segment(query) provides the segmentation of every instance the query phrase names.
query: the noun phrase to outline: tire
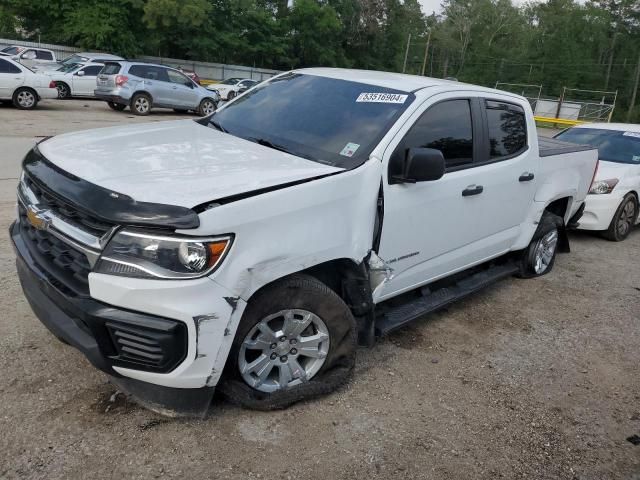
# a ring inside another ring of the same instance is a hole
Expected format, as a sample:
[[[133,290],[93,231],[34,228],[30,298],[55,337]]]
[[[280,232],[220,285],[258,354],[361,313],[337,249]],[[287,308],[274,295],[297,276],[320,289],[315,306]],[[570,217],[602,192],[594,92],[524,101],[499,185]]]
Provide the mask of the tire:
[[[281,409],[303,400],[332,392],[348,380],[355,365],[357,342],[356,322],[349,308],[337,294],[315,278],[305,275],[293,275],[264,288],[251,299],[244,313],[233,342],[219,389],[229,400],[246,408],[261,410]],[[285,325],[284,315],[289,317],[294,335],[303,330],[294,338],[283,338],[282,333],[293,332]],[[267,336],[265,325],[279,329],[271,331],[276,337]],[[250,368],[257,360],[265,367],[261,370]],[[262,382],[257,374],[268,368],[268,372]],[[296,347],[310,351],[312,357],[297,351]],[[253,343],[252,347],[245,346],[249,342]],[[281,387],[286,382],[287,388]]]
[[[204,98],[200,103],[197,110],[197,114],[204,117],[213,113],[217,109],[217,105],[215,101],[209,98]]]
[[[130,111],[136,115],[143,116],[149,115],[152,108],[152,100],[150,96],[144,93],[138,93],[133,96],[130,103]]]
[[[609,240],[619,242],[624,240],[628,237],[634,226],[638,216],[638,201],[634,194],[630,193],[623,198],[623,200],[617,209],[608,228],[602,235]]]
[[[71,97],[71,91],[69,87],[66,83],[62,82],[56,82],[55,84],[58,91],[58,98],[61,99],[67,99]]]
[[[113,102],[109,101],[110,102],[107,102],[109,107],[113,110],[118,111],[123,111],[126,107],[126,105]]]
[[[14,106],[19,109],[25,110],[29,110],[33,109],[37,106],[38,102],[38,97],[35,91],[29,88],[18,88],[14,93],[12,101]]]
[[[543,214],[537,229],[528,247],[522,251],[520,261],[520,270],[518,274],[519,278],[531,278],[541,276],[550,272],[554,265],[557,254],[560,241],[560,230],[563,226],[563,219],[555,214],[545,211]]]
[[[237,92],[232,91],[227,94],[227,99],[225,100],[229,101],[233,100],[234,97],[235,99],[236,93]]]

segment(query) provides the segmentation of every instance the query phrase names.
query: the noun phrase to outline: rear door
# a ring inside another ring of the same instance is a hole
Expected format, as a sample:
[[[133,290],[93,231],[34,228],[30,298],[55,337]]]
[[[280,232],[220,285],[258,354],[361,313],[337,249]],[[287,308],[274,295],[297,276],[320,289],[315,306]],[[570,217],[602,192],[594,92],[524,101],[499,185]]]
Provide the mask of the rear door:
[[[25,74],[19,67],[7,60],[0,58],[0,98],[7,99],[11,99],[15,90],[23,84],[25,80]]]
[[[74,95],[89,96],[93,96],[95,90],[97,86],[96,78],[103,67],[102,65],[92,65],[81,68],[72,75],[72,92]]]

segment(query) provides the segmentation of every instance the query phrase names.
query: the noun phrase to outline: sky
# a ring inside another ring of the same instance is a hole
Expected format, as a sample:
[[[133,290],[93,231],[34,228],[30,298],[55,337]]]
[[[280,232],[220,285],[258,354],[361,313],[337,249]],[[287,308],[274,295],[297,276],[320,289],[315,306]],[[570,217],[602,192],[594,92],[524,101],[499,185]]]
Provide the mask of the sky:
[[[442,0],[418,0],[422,7],[423,12],[427,15],[430,15],[434,10],[436,13],[440,13],[441,9],[440,5]],[[514,4],[522,4],[526,0],[514,0]]]

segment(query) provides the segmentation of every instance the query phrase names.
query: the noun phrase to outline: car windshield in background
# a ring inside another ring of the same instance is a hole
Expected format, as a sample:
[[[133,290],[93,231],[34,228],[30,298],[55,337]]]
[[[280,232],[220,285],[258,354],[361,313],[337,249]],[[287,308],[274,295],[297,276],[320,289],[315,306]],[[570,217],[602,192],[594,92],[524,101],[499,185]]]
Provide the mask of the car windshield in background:
[[[66,65],[82,63],[88,61],[88,58],[77,55],[74,54],[64,59],[61,63],[62,65]]]
[[[578,144],[590,145],[598,148],[599,156],[600,160],[629,164],[640,164],[640,132],[630,132],[605,129],[585,128],[571,128],[554,137],[560,140]]]
[[[209,126],[257,143],[321,163],[348,169],[355,168],[364,162],[391,125],[415,98],[413,94],[388,88],[320,76],[292,73],[275,78],[264,84],[249,91],[206,119]]]
[[[5,53],[9,55],[15,55],[19,53],[22,49],[19,47],[6,47],[1,50],[2,53]]]
[[[58,67],[57,71],[65,73],[67,73],[79,68],[82,65],[78,64],[68,64],[64,65],[64,63],[59,69]]]
[[[220,84],[225,85],[234,85],[243,79],[239,78],[231,78],[226,80],[225,79],[222,83],[221,81]]]

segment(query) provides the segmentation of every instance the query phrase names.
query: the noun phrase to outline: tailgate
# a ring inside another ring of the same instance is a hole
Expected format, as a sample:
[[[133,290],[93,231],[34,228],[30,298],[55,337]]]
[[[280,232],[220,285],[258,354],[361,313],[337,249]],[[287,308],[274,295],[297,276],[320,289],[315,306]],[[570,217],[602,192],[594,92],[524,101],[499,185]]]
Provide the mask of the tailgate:
[[[119,74],[122,68],[121,64],[117,62],[106,62],[103,68],[98,75],[96,81],[98,88],[112,88],[116,86],[115,80],[117,75]]]

